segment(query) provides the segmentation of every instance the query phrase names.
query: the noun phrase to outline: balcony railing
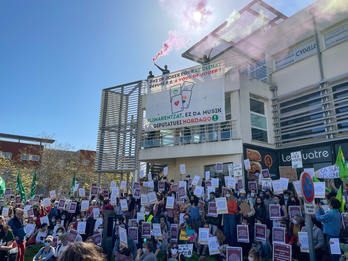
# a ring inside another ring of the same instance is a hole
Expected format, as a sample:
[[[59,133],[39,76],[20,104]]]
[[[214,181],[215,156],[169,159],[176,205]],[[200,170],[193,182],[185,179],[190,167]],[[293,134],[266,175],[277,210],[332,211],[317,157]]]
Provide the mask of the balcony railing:
[[[236,139],[236,135],[235,128],[234,124],[235,120],[225,121],[226,122],[204,125],[202,125],[166,130],[143,132],[142,137],[141,147],[142,149],[159,147],[172,146],[203,143],[212,142],[224,141],[234,139]]]

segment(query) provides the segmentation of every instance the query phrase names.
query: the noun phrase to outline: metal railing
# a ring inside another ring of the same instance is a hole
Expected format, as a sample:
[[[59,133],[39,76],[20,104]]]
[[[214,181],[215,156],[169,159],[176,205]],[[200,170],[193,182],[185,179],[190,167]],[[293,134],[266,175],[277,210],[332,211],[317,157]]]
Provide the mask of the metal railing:
[[[224,141],[234,139],[236,139],[235,120],[231,120],[220,123],[210,124],[166,130],[162,130],[154,131],[147,132],[143,131],[142,136],[141,147],[142,149],[159,147],[172,146],[203,143],[212,142]]]

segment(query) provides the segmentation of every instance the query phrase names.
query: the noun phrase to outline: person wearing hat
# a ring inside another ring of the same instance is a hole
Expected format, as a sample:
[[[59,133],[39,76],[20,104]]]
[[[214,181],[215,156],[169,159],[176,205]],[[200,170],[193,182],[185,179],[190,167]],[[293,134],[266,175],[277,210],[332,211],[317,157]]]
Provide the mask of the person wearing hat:
[[[237,203],[238,208],[238,212],[240,215],[240,222],[242,222],[242,218],[245,217],[249,217],[253,224],[255,212],[254,206],[252,202],[246,198],[246,192],[245,190],[241,190],[239,191],[240,197]]]
[[[35,256],[33,260],[37,261],[41,260],[52,261],[55,254],[55,248],[51,246],[52,241],[53,243],[53,238],[52,236],[48,236],[44,241],[44,247],[40,249],[38,253]]]
[[[55,252],[54,256],[58,258],[59,260],[62,255],[63,251],[68,247],[69,243],[67,233],[63,233],[60,237],[61,244],[58,245]]]

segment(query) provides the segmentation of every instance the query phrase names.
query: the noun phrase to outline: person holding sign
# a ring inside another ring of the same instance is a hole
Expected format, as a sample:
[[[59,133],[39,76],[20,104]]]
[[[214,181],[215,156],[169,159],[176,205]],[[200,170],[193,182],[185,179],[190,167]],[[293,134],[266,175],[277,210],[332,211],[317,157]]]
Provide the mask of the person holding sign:
[[[151,241],[147,241],[143,243],[143,247],[141,250],[140,247],[137,251],[137,255],[135,261],[157,261],[157,258],[153,252],[154,252],[154,246],[152,242]]]
[[[287,210],[286,206],[282,204],[282,200],[280,196],[279,195],[275,195],[274,198],[274,204],[279,205],[280,205],[280,216],[278,220],[279,221],[281,221],[287,218],[288,214],[287,215]]]
[[[176,260],[181,261],[185,261],[185,258],[183,254],[178,252],[178,244],[173,242],[168,245],[166,253],[163,259],[163,261],[168,261],[170,259],[172,261]]]
[[[253,219],[254,219],[255,211],[254,207],[251,201],[247,199],[246,198],[246,194],[245,190],[242,190],[238,193],[240,193],[240,197],[237,203],[238,207],[238,213],[239,213],[241,217],[241,222],[243,217],[249,217]]]
[[[115,258],[115,260],[129,261],[133,261],[134,260],[133,255],[131,252],[130,248],[127,247],[120,243],[119,250],[114,252]]]
[[[281,228],[284,228],[285,230],[285,243],[288,244],[293,245],[295,242],[295,235],[293,233],[289,231],[288,226],[288,222],[286,221],[282,221],[281,224]]]
[[[298,258],[300,253],[300,249],[297,245],[298,241],[299,243],[299,238],[298,233],[301,232],[301,231],[304,226],[304,218],[300,215],[296,214],[292,220],[292,223],[294,223],[290,226],[289,231],[295,235],[295,243],[293,246],[293,257]]]
[[[206,212],[205,220],[209,225],[209,231],[214,235],[220,223],[221,225],[221,215],[218,215],[218,218],[209,215],[209,205],[212,204],[212,205],[215,204],[215,200],[216,196],[215,192],[210,192],[210,196],[209,200],[205,205],[205,214]],[[216,208],[212,208],[215,209],[216,212]]]
[[[1,225],[0,232],[0,239],[3,245],[1,246],[0,247],[0,260],[7,260],[6,258],[8,254],[9,253],[7,252],[13,248],[13,244],[15,239],[11,229],[10,228],[6,223],[5,218],[2,216],[0,216],[0,227]],[[17,253],[14,253],[9,255],[13,255],[17,256]]]
[[[235,238],[236,232],[236,222],[235,215],[237,211],[237,204],[235,199],[234,199],[232,194],[230,190],[227,190],[226,193],[227,206],[228,210],[228,214],[223,214],[224,233],[226,237],[227,244],[231,246],[235,245],[236,240],[236,236]]]
[[[187,209],[189,208],[190,212],[189,212],[193,223],[194,223],[196,227],[200,228],[202,224],[202,220],[200,214],[200,208],[198,205],[200,204],[197,196],[193,195],[191,195],[190,198],[190,203],[184,205],[184,204],[180,202],[180,207]]]

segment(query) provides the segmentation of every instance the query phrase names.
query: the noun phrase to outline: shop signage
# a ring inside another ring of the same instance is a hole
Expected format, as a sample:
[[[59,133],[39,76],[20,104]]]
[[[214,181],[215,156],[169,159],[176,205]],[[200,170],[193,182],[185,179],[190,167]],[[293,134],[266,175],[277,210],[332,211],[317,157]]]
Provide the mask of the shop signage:
[[[302,160],[303,164],[319,163],[326,162],[332,162],[332,158],[331,147],[329,146],[322,146],[324,147],[319,147],[304,149],[300,152],[302,152]],[[291,166],[291,152],[295,152],[299,150],[299,148],[296,149],[296,148],[291,151],[281,151],[280,158],[280,162],[282,166],[287,166],[287,165]]]
[[[348,24],[346,24],[326,34],[325,33],[324,39],[325,37],[325,42],[326,48],[329,48],[337,44],[346,40],[348,40]]]
[[[202,65],[176,72],[149,79],[147,89],[146,115],[145,128],[146,131],[166,129],[171,129],[179,127],[184,127],[221,122],[225,121],[225,107],[224,103],[225,91],[225,70],[224,61],[211,64]]]

